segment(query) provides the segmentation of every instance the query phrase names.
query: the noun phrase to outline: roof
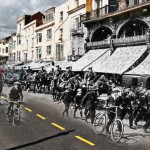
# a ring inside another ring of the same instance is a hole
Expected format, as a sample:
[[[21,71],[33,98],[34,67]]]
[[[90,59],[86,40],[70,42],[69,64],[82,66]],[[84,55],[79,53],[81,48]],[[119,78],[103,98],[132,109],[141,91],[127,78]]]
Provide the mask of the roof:
[[[139,65],[130,71],[125,73],[125,74],[132,75],[150,75],[150,53]]]
[[[83,68],[85,68],[91,64],[91,63],[97,59],[107,51],[109,49],[99,49],[95,50],[91,50],[84,55],[82,57],[72,64],[72,70],[75,71],[81,71],[85,69]]]
[[[102,65],[100,63],[98,68],[98,65],[97,67],[97,72],[109,73],[118,74],[122,74],[130,68],[144,53],[147,49],[147,46],[145,45],[141,45],[143,46],[135,46],[123,47],[117,48],[113,54],[109,57],[108,58]]]

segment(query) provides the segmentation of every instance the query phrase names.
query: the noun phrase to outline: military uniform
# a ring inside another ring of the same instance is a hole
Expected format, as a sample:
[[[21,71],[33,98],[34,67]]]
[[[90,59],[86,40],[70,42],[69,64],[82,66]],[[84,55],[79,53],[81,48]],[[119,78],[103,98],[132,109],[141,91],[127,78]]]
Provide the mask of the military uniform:
[[[95,116],[96,103],[98,102],[97,98],[97,94],[96,91],[89,91],[83,98],[81,104],[84,108],[85,106],[85,114],[84,112],[86,119],[87,120],[90,116],[91,120],[92,125],[93,124]],[[89,113],[87,116],[88,111]]]

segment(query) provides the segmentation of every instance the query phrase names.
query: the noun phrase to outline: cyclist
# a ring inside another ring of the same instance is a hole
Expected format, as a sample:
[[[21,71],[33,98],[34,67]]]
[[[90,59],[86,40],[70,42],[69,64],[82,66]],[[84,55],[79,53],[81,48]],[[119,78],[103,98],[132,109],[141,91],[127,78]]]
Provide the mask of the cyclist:
[[[111,94],[106,101],[106,105],[103,107],[110,107],[109,111],[110,110],[109,112],[108,110],[108,116],[109,120],[106,127],[106,132],[109,133],[109,128],[111,124],[115,118],[115,108],[112,107],[115,106],[122,106],[122,97],[118,94],[120,93],[120,89],[118,88],[114,88],[111,93]],[[118,115],[120,115],[119,112]]]
[[[20,88],[21,83],[19,82],[15,82],[14,85],[10,91],[9,95],[9,99],[12,101],[10,103],[9,101],[9,105],[7,111],[7,117],[9,115],[9,111],[10,111],[14,104],[14,102],[19,101],[21,99],[22,91],[21,93],[22,89],[21,91]]]

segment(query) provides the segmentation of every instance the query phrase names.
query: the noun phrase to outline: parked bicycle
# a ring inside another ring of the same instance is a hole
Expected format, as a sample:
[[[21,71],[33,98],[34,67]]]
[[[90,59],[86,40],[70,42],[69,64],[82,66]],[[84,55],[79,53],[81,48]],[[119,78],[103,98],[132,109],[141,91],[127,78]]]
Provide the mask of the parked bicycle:
[[[95,118],[94,120],[93,127],[95,133],[97,134],[101,134],[106,128],[108,121],[108,112],[115,113],[115,118],[112,124],[111,124],[109,129],[111,138],[114,142],[119,142],[121,139],[123,135],[124,129],[124,125],[122,121],[118,118],[118,109],[120,109],[120,107],[118,106],[113,106],[109,107],[104,107],[105,109],[104,113],[98,113]],[[111,108],[115,108],[115,112],[114,112],[110,110],[109,109]]]
[[[20,106],[19,102],[10,101],[8,102],[12,104],[12,105],[8,113],[7,118],[8,116],[8,121],[12,123],[13,123],[14,126],[16,126],[20,124],[21,115]]]

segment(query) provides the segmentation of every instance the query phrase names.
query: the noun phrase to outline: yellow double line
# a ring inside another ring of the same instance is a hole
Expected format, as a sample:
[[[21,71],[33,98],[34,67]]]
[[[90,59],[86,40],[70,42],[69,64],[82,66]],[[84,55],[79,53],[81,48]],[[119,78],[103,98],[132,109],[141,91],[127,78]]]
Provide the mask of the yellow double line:
[[[95,144],[85,139],[80,136],[76,136],[74,137],[85,143],[91,146],[95,146]],[[65,128],[55,123],[51,123],[52,125],[59,129],[63,131],[66,130]],[[39,114],[37,114],[35,115],[43,120],[45,120],[47,119],[43,116]],[[30,112],[32,112],[32,110],[28,108],[23,106],[24,105],[21,105],[24,109]]]
[[[83,142],[84,142],[90,145],[90,146],[94,146],[95,144],[79,136],[75,136],[75,137]]]

